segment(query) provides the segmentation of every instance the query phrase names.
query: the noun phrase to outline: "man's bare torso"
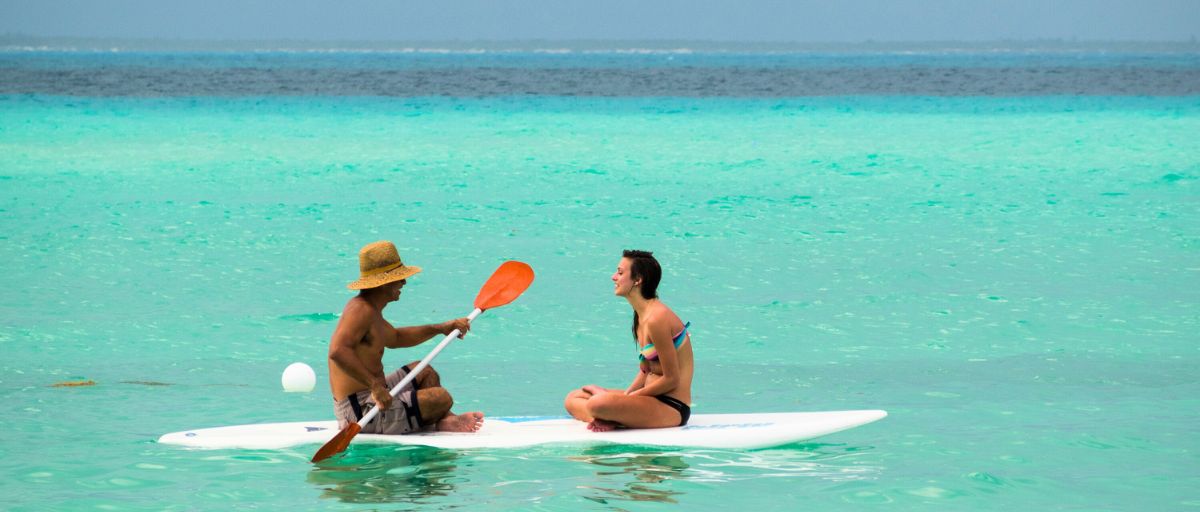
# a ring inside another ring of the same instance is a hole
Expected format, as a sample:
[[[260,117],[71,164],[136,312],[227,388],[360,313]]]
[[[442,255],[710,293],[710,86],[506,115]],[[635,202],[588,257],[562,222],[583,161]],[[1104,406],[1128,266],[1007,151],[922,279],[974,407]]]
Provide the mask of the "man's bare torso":
[[[372,307],[358,296],[350,300],[338,325],[339,330],[358,322],[369,322],[370,326],[365,336],[354,345],[355,354],[369,373],[383,381],[384,377],[382,357],[386,345],[386,341],[395,337],[395,328],[384,319],[380,311]],[[360,382],[331,363],[329,369],[331,388],[334,399],[341,400],[351,394],[368,389],[368,383]],[[357,300],[361,304],[354,304]]]

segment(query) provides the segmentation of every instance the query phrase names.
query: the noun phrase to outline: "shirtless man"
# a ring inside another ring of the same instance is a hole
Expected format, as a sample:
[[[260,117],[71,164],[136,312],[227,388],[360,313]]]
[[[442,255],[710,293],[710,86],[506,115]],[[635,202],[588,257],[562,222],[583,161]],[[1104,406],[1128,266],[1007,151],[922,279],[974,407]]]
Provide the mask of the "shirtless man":
[[[439,334],[446,335],[458,328],[463,338],[470,328],[469,321],[463,317],[442,323],[396,328],[383,318],[383,309],[390,303],[398,300],[407,279],[421,271],[420,267],[404,266],[393,243],[382,241],[363,246],[359,254],[361,278],[347,287],[361,292],[348,301],[331,339],[328,357],[330,384],[340,429],[356,422],[378,403],[382,411],[362,429],[362,433],[401,434],[425,430],[475,432],[482,426],[482,412],[455,414],[450,411],[453,401],[448,391],[441,386],[439,375],[430,365],[393,398],[388,391],[417,366],[420,361],[415,361],[389,374],[383,374],[383,350],[416,346]]]

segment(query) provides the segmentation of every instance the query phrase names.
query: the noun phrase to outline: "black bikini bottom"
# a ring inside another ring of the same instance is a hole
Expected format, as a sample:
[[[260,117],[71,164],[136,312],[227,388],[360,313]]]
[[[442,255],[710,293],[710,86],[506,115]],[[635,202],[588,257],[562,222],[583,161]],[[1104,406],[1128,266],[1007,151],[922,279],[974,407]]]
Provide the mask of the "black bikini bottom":
[[[679,426],[683,426],[687,424],[690,417],[690,406],[672,397],[664,395],[653,396],[658,400],[679,412],[681,419]]]

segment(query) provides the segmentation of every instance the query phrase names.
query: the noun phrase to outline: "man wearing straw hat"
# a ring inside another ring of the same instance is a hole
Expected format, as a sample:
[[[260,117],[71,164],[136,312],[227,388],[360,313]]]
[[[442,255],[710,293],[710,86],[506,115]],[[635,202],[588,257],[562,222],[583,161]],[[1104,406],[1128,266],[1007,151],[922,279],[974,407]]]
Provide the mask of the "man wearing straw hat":
[[[463,432],[477,431],[483,423],[483,413],[473,412],[456,415],[450,411],[453,401],[448,391],[441,386],[439,375],[430,365],[393,398],[388,392],[417,365],[418,360],[385,376],[382,361],[384,349],[416,346],[439,334],[446,335],[457,329],[464,335],[471,329],[467,318],[459,318],[441,323],[396,328],[383,318],[383,309],[390,303],[398,300],[408,278],[420,272],[420,267],[404,265],[392,242],[382,241],[365,245],[359,252],[360,279],[348,285],[349,289],[360,290],[359,294],[348,301],[331,339],[328,358],[330,382],[340,429],[358,421],[377,403],[382,411],[362,429],[362,433],[401,434],[423,430],[439,430]]]

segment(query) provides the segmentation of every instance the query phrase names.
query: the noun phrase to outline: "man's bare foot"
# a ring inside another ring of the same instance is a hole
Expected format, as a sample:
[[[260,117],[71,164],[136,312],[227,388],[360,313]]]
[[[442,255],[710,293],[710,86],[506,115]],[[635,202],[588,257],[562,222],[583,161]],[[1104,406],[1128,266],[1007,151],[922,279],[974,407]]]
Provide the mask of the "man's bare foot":
[[[437,430],[451,432],[476,432],[482,427],[484,415],[482,412],[470,412],[457,415],[449,414],[437,422]]]
[[[588,423],[587,427],[590,431],[597,432],[605,432],[613,430],[619,427],[619,424],[614,422],[594,418],[592,422]]]

